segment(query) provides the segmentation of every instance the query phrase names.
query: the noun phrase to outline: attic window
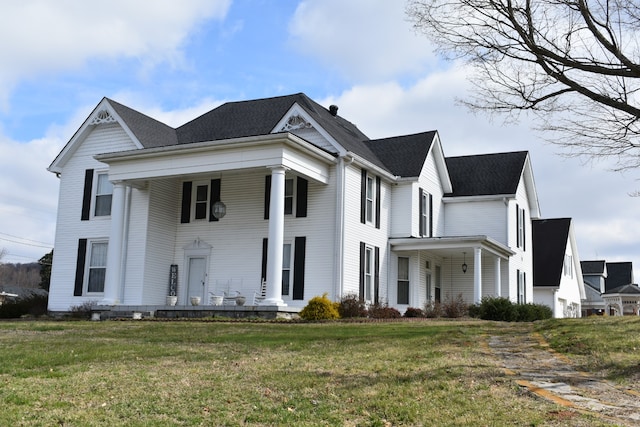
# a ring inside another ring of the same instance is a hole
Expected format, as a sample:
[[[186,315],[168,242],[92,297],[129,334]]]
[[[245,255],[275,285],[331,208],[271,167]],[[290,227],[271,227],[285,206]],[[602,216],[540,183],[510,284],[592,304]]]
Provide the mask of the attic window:
[[[309,128],[314,127],[307,121],[299,115],[291,115],[285,124],[281,129],[281,131],[288,131]]]
[[[116,119],[106,110],[102,110],[97,112],[97,113],[94,117],[90,122],[89,125],[97,125],[107,123],[115,123]]]

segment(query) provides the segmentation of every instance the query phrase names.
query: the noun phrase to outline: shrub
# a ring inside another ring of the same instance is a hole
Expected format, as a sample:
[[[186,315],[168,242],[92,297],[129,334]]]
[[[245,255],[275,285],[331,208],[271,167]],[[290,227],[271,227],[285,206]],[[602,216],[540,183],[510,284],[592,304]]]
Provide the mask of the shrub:
[[[341,318],[357,318],[368,317],[367,309],[364,301],[360,300],[357,295],[353,294],[348,294],[343,296],[338,304],[338,310]]]
[[[468,315],[468,304],[463,300],[462,294],[458,294],[458,296],[454,299],[450,298],[447,294],[445,301],[442,305],[442,313],[444,317],[451,318],[458,318],[463,317]]]
[[[379,303],[370,307],[368,311],[370,318],[379,319],[387,319],[400,318],[402,317],[400,313],[397,309],[388,306],[388,304],[379,304]]]
[[[34,295],[4,302],[0,307],[0,318],[19,318],[25,316],[41,316],[47,313],[48,296],[40,295],[32,294]]]
[[[321,296],[317,296],[310,299],[308,303],[300,313],[300,317],[305,320],[329,320],[338,319],[340,316],[334,303],[327,298],[327,292]]]
[[[428,302],[426,303],[425,304],[424,313],[425,317],[429,318],[433,318],[442,317],[443,312],[442,310],[442,306],[440,302]]]
[[[471,311],[478,317],[485,320],[529,322],[539,320],[548,319],[552,317],[552,311],[548,306],[541,304],[514,304],[509,299],[502,297],[484,297],[480,304],[475,306]]]
[[[98,303],[95,301],[87,301],[82,304],[70,307],[70,311],[69,312],[71,317],[77,319],[91,319],[91,308]]]
[[[419,308],[410,307],[404,312],[404,317],[409,318],[418,318],[425,317],[425,314],[423,310]]]

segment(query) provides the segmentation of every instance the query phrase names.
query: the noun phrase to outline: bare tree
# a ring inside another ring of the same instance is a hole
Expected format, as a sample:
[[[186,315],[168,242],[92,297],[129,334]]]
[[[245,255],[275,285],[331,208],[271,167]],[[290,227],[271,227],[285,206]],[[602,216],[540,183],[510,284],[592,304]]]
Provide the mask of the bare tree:
[[[470,79],[474,87],[473,95],[462,102],[473,109],[506,114],[506,118],[517,119],[521,112],[528,111],[538,115],[538,128],[544,131],[547,140],[565,147],[565,154],[595,158],[608,157],[614,160],[616,171],[640,167],[640,102],[638,91],[640,87],[640,7],[637,0],[409,0],[406,13],[416,29],[426,34],[435,44],[439,53],[449,59],[463,60],[473,67]]]

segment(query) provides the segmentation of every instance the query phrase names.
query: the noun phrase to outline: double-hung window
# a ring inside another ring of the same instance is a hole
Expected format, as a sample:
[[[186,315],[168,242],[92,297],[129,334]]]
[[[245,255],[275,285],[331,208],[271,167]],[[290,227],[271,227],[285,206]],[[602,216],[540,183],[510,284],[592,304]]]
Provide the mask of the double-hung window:
[[[517,285],[518,291],[517,298],[517,302],[521,304],[525,304],[526,302],[526,275],[525,271],[517,270]]]
[[[106,271],[107,253],[108,243],[105,241],[95,241],[90,243],[89,248],[89,261],[87,279],[87,293],[100,293],[104,292],[104,288]]]
[[[373,263],[374,259],[373,248],[368,246],[367,246],[365,250],[364,271],[364,298],[366,302],[373,302],[373,295],[374,267]]]
[[[398,264],[397,301],[398,304],[409,304],[409,290],[410,286],[409,277],[409,257],[398,257]]]
[[[526,216],[525,209],[521,208],[516,203],[516,221],[517,247],[522,249],[524,251],[526,248],[526,233],[525,222]]]
[[[194,190],[195,192],[194,219],[196,220],[207,219],[208,215],[209,207],[209,185],[206,183],[197,183]]]
[[[282,292],[281,292],[283,296],[289,296],[290,294],[292,271],[292,247],[291,243],[285,243],[283,246],[282,271]]]
[[[563,267],[563,271],[564,275],[568,277],[573,278],[573,260],[571,255],[567,254],[565,254],[564,262]]]
[[[284,210],[285,215],[289,215],[293,214],[294,198],[294,179],[288,177],[285,181]]]
[[[373,223],[374,219],[374,209],[375,187],[375,179],[371,176],[367,176],[366,183],[366,223]]]
[[[95,198],[94,216],[109,216],[111,212],[113,186],[108,177],[108,173],[97,173],[97,182]]]

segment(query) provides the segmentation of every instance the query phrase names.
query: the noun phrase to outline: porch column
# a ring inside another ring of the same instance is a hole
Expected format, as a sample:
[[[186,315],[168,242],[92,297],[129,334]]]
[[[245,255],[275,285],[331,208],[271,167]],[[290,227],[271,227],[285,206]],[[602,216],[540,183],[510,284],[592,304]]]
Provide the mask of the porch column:
[[[474,248],[474,303],[480,303],[482,296],[482,290],[481,257],[482,253],[481,248],[477,247],[478,248]]]
[[[285,306],[281,293],[282,275],[283,239],[284,229],[284,207],[285,185],[285,174],[286,168],[283,166],[272,167],[270,195],[269,217],[266,283],[266,297],[261,305],[268,305]]]
[[[125,184],[119,181],[113,183],[110,232],[109,236],[107,256],[107,266],[105,275],[104,294],[103,300],[99,302],[99,305],[114,305],[119,303],[118,298],[120,285],[122,258],[123,233],[125,206]]]
[[[494,263],[495,277],[495,297],[501,297],[501,258],[497,256],[496,255]]]

